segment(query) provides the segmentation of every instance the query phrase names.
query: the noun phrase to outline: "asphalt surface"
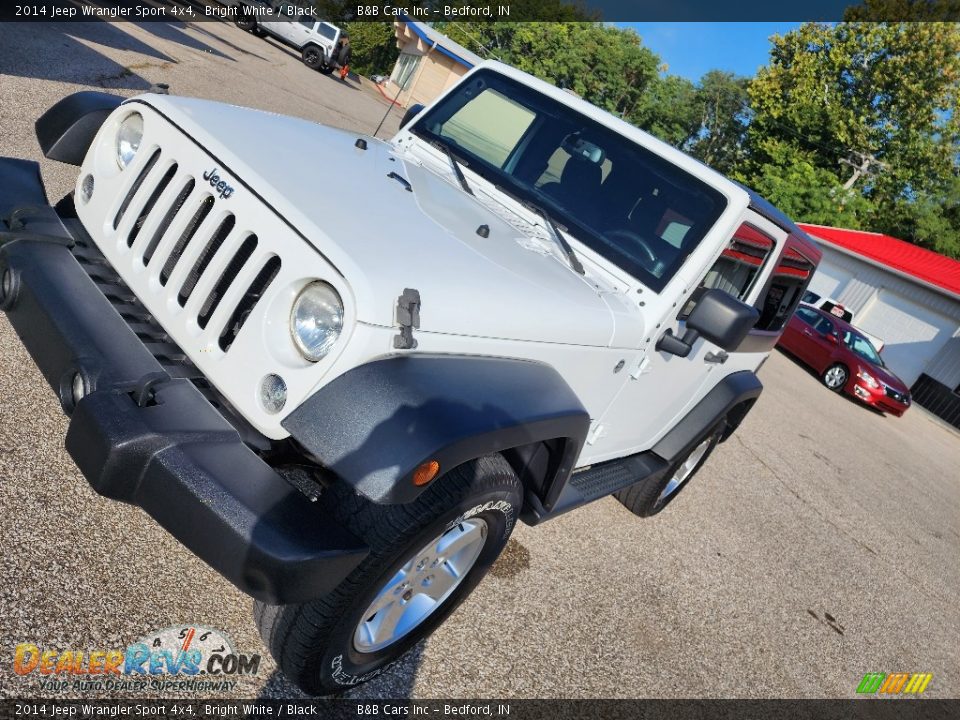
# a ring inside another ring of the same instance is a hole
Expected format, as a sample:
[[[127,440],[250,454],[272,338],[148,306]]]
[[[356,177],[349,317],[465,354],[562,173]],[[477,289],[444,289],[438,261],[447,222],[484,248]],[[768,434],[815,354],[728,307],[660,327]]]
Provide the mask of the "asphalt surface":
[[[349,694],[353,697],[851,697],[865,671],[932,672],[927,697],[960,696],[960,435],[914,408],[901,419],[880,416],[821,387],[814,376],[776,352],[760,372],[767,389],[736,435],[718,449],[681,499],[654,520],[638,520],[610,497],[537,528],[519,527],[494,571],[444,626],[388,673]],[[251,622],[251,602],[162,531],[141,511],[100,498],[91,490],[61,447],[67,424],[55,399],[5,319],[0,323],[0,696],[77,696],[40,690],[37,673],[21,677],[13,673],[13,647],[23,641],[61,650],[123,647],[148,632],[183,623],[222,628],[242,652],[265,654],[259,674],[244,678],[225,697],[289,697],[298,694],[274,667]],[[37,158],[33,121],[67,92],[101,86],[131,95],[164,81],[177,93],[249,105],[363,131],[372,131],[387,107],[372,89],[310,73],[290,51],[226,25],[136,27],[98,23],[87,25],[0,25],[0,154]],[[52,200],[71,188],[75,169],[43,162]],[[380,137],[395,129],[399,114],[392,113]]]

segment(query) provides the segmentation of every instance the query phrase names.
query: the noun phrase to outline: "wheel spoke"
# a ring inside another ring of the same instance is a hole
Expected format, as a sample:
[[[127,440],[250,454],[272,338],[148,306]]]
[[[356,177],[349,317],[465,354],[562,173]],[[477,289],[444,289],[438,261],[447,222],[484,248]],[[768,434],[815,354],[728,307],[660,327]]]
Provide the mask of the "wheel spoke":
[[[400,619],[404,615],[405,607],[398,597],[392,604],[380,611],[371,624],[373,629],[371,633],[373,641],[379,643],[389,640],[392,636]]]
[[[436,571],[429,576],[429,583],[421,586],[420,591],[437,601],[441,600],[447,592],[457,585],[460,579],[460,574],[449,562],[445,562],[436,568]]]
[[[442,555],[447,557],[451,557],[461,550],[480,539],[480,529],[472,526],[466,529],[462,525],[457,528],[452,530],[442,537],[437,546],[437,552]]]

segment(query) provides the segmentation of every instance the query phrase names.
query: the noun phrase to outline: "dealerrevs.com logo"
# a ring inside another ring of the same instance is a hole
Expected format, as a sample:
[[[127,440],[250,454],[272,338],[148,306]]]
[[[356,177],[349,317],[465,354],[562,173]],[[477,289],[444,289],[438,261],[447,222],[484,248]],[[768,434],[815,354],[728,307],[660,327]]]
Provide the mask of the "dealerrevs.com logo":
[[[933,677],[931,673],[866,673],[855,691],[859,694],[877,694],[883,696],[910,695],[919,695],[924,693]]]
[[[198,625],[184,625],[170,627],[147,635],[123,649],[60,650],[41,647],[33,643],[17,644],[14,654],[14,671],[18,676],[37,677],[40,691],[206,691],[231,691],[236,684],[235,676],[258,674],[261,658],[259,654],[237,653],[227,635],[221,631]]]

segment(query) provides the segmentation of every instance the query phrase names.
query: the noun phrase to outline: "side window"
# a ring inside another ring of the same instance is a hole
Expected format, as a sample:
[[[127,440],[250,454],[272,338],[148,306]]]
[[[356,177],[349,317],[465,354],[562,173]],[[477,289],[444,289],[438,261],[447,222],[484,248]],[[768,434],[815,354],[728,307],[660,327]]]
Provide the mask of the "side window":
[[[808,290],[803,295],[801,301],[802,302],[810,304],[814,304],[821,299],[821,296],[816,293]]]
[[[829,320],[827,318],[821,317],[815,328],[816,331],[822,335],[830,335],[836,332],[834,324]]]
[[[744,223],[735,233],[729,244],[705,276],[700,286],[693,294],[679,317],[686,318],[695,306],[697,298],[707,289],[722,289],[742,301],[746,298],[775,246],[774,240],[751,225]],[[668,228],[677,223],[671,222]]]
[[[492,89],[485,89],[482,93],[450,117],[439,130],[439,135],[450,140],[492,165],[501,168],[535,118],[533,112]]]
[[[315,28],[316,21],[312,18],[308,16],[302,18],[297,21],[307,29],[311,31]]]
[[[317,30],[320,35],[326,39],[330,40],[334,40],[337,34],[337,28],[329,23],[321,22],[318,27]]]
[[[795,315],[812,327],[815,327],[818,321],[821,317],[818,313],[808,308],[801,307],[797,309]]]
[[[757,304],[761,314],[755,328],[759,330],[778,332],[782,329],[796,308],[814,272],[814,265],[795,249],[787,247],[772,275],[767,291]]]

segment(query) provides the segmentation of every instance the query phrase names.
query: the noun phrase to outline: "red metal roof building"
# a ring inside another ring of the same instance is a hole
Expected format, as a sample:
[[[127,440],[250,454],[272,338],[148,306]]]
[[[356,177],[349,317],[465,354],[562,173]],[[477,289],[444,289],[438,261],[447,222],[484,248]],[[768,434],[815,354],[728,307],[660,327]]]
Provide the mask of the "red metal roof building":
[[[801,223],[800,227],[814,237],[850,251],[887,268],[893,269],[960,297],[960,262],[914,244],[884,234]]]

